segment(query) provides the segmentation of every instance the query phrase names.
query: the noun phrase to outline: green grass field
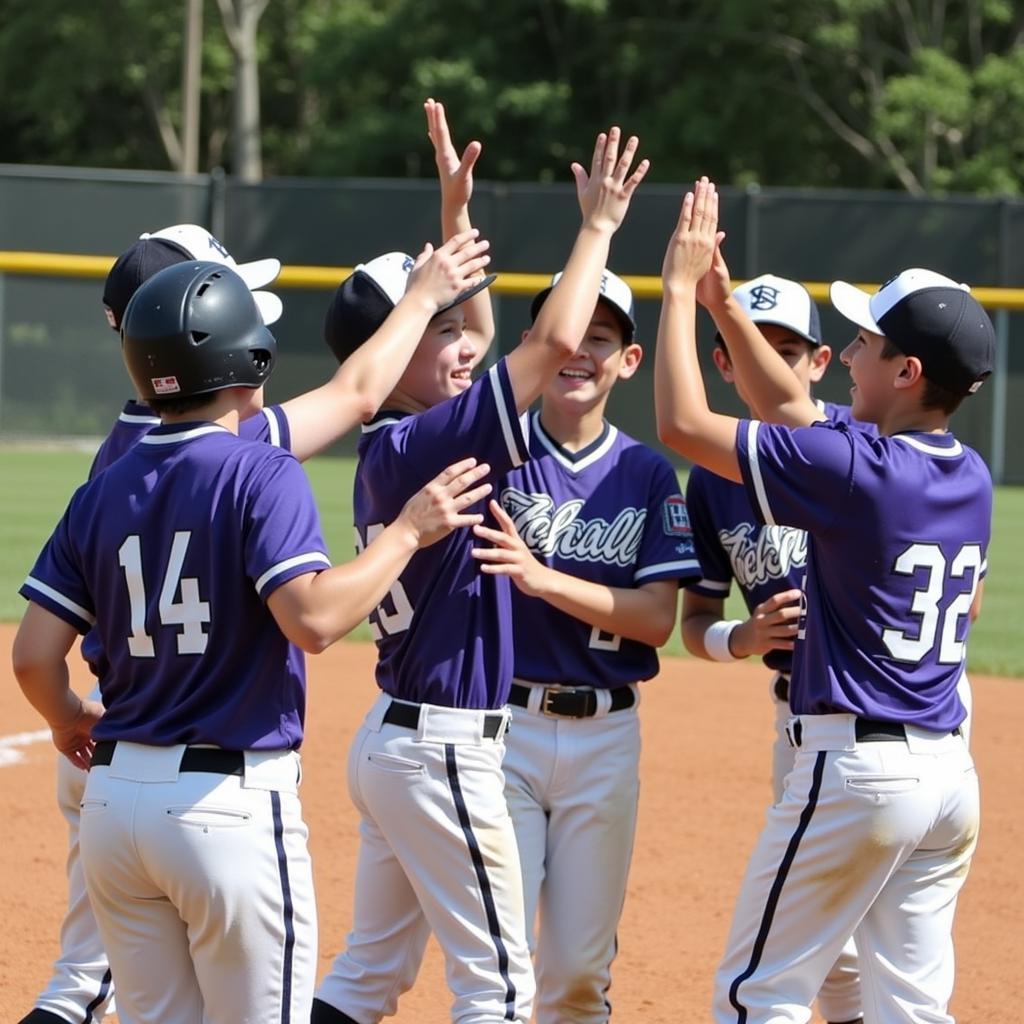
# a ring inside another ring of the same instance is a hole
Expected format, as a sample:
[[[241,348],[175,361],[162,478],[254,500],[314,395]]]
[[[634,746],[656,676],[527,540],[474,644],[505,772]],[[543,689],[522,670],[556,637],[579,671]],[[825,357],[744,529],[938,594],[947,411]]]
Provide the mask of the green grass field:
[[[86,475],[92,458],[88,452],[0,447],[0,621],[17,621],[24,605],[16,591],[76,486]],[[972,631],[970,666],[976,672],[1024,677],[1024,630],[1020,624],[1024,611],[1024,546],[1017,540],[1016,525],[1024,520],[1024,488],[1000,488],[996,492],[994,534],[989,553],[989,566],[982,614]],[[337,562],[352,557],[354,548],[350,514],[353,460],[337,458],[317,458],[306,465],[321,511],[326,537],[332,556]],[[684,653],[677,634],[664,650],[672,655]],[[730,615],[744,617],[742,604],[735,596],[730,599]],[[361,639],[369,638],[364,626],[354,636]]]

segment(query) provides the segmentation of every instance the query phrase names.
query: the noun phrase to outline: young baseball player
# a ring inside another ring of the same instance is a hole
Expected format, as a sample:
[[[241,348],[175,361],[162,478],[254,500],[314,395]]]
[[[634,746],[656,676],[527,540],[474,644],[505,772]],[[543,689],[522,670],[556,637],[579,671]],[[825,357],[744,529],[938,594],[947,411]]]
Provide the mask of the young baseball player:
[[[312,1021],[370,1024],[395,1011],[398,996],[413,983],[431,929],[445,953],[454,1021],[478,1024],[529,1019],[534,986],[525,933],[522,886],[515,837],[505,802],[501,766],[513,653],[508,579],[478,573],[472,558],[473,536],[458,533],[424,557],[416,556],[371,618],[379,651],[377,678],[382,693],[354,739],[349,760],[349,788],[362,819],[352,932],[318,991]],[[572,165],[583,195],[584,220],[563,276],[523,342],[474,383],[469,375],[483,353],[465,332],[461,314],[435,317],[382,414],[365,427],[356,479],[354,509],[359,543],[367,543],[396,515],[405,496],[445,453],[475,454],[500,474],[520,464],[530,455],[521,415],[575,352],[594,309],[610,242],[648,165],[644,160],[632,170],[638,140],[630,137],[620,155],[618,128],[598,136],[589,173]],[[359,268],[337,292],[326,330],[328,343],[339,357],[364,338],[402,290],[402,254],[389,254]]]
[[[635,831],[639,785],[639,682],[658,674],[657,649],[675,628],[678,583],[700,579],[685,507],[674,470],[664,457],[619,431],[603,417],[612,386],[633,376],[641,359],[629,286],[610,271],[604,271],[598,299],[578,350],[545,390],[540,411],[530,415],[530,461],[506,475],[491,508],[499,528],[476,527],[477,536],[493,545],[474,550],[483,572],[513,579],[512,612],[515,641],[514,678],[508,699],[514,710],[504,759],[505,789],[521,859],[529,945],[535,956],[538,1024],[606,1022],[611,1012],[608,992]],[[535,320],[553,292],[549,287],[536,296],[531,307]]]
[[[486,263],[485,245],[468,229],[436,252],[425,249],[407,292],[380,330],[345,362],[326,385],[278,406],[270,406],[240,423],[239,435],[289,450],[303,461],[376,411],[413,351],[408,335],[422,328],[436,311],[457,297]],[[21,1024],[45,1024],[98,1020],[113,1010],[112,977],[85,891],[78,855],[78,828],[86,775],[66,758],[58,758],[58,804],[69,826],[69,850],[66,868],[69,886],[68,910],[61,927],[60,953],[48,983]],[[104,306],[109,324],[118,330],[129,300],[140,285],[159,270],[201,256],[235,270],[252,289],[259,289],[276,278],[281,264],[274,258],[238,265],[219,241],[198,225],[177,225],[144,235],[116,260],[104,285]],[[147,404],[129,401],[93,461],[90,479],[134,446],[160,419]],[[281,303],[275,294],[258,290],[253,293],[264,324],[272,324],[281,314]],[[83,640],[82,651],[97,677],[103,676],[103,653],[95,630]],[[98,687],[90,699],[99,700]]]
[[[350,630],[373,608],[417,549],[483,517],[463,512],[491,489],[479,482],[489,469],[466,459],[437,475],[353,563],[331,569],[308,482],[292,455],[238,438],[238,423],[258,411],[277,348],[243,279],[221,264],[190,261],[162,270],[139,288],[124,314],[122,337],[125,362],[137,391],[163,421],[107,470],[80,488],[21,590],[30,603],[13,646],[14,671],[27,697],[49,723],[56,748],[80,768],[89,768],[80,829],[81,860],[90,899],[117,983],[119,1016],[126,1022],[303,1021],[309,1016],[316,962],[316,920],[311,871],[298,795],[305,684],[302,650],[319,652]],[[102,680],[103,705],[79,699],[69,688],[65,661],[76,634],[96,628],[108,666]]]
[[[770,369],[770,385],[795,428],[732,418],[709,411],[695,349],[695,295],[719,245],[716,190],[703,178],[685,199],[662,269],[665,295],[659,332],[655,402],[661,438],[682,454],[743,486],[762,520],[807,529],[808,555],[790,689],[790,740],[797,752],[781,801],[772,807],[748,868],[716,982],[714,1013],[717,1022],[807,1021],[812,1000],[850,934],[858,941],[864,1018],[886,1024],[952,1020],[947,1011],[953,980],[951,930],[956,901],[975,846],[979,815],[977,777],[959,728],[965,714],[956,686],[963,669],[972,600],[985,563],[991,516],[991,480],[982,459],[947,432],[949,416],[991,374],[994,333],[990,320],[965,287],[929,270],[905,270],[870,295],[840,281],[832,285],[832,301],[858,332],[840,357],[851,373],[854,418],[878,424],[879,438],[828,422],[781,358]],[[731,298],[716,314],[718,325],[743,315]],[[730,336],[730,354],[736,364],[747,358]]]

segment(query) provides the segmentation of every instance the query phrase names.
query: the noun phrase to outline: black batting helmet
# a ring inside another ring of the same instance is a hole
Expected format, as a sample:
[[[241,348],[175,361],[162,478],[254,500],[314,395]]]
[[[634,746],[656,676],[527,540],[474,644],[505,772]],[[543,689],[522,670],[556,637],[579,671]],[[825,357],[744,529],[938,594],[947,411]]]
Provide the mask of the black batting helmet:
[[[201,395],[231,387],[259,388],[270,376],[276,359],[277,341],[264,324],[254,298],[242,278],[221,263],[190,261],[166,267],[144,282],[133,295],[125,311],[121,329],[123,357],[134,386],[143,400]]]

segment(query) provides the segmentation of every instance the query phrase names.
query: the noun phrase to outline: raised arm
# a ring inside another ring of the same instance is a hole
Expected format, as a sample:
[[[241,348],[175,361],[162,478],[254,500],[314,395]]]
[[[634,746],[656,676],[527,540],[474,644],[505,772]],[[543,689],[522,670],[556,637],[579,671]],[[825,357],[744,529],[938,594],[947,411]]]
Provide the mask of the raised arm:
[[[518,409],[523,412],[538,398],[551,379],[578,349],[597,302],[602,273],[607,263],[611,237],[623,221],[633,194],[649,168],[649,160],[641,160],[631,173],[631,167],[637,151],[638,139],[631,135],[619,156],[620,129],[613,126],[607,134],[598,134],[589,173],[579,164],[571,164],[583,215],[582,224],[563,274],[542,307],[526,338],[508,356],[508,367]]]
[[[361,422],[373,416],[398,382],[430,320],[438,310],[471,285],[489,262],[488,242],[479,239],[477,230],[472,229],[455,235],[436,251],[428,244],[418,257],[406,291],[381,327],[342,364],[326,384],[286,402],[282,406],[289,423],[292,452],[301,462],[323,450]]]
[[[440,184],[442,237],[445,242],[472,227],[469,211],[469,205],[473,189],[473,170],[482,150],[482,144],[476,140],[469,142],[460,158],[452,142],[444,105],[429,97],[424,104],[428,128],[428,135],[433,145]],[[495,325],[489,290],[485,288],[462,304],[465,317],[465,332],[473,339],[482,355],[492,343],[495,332]]]
[[[697,286],[697,299],[710,313],[726,344],[736,377],[757,416],[764,421],[792,426],[806,426],[825,418],[782,357],[768,342],[732,294],[729,271],[719,243],[715,249],[711,268]]]
[[[715,249],[721,239],[717,232],[718,196],[714,185],[703,177],[684,198],[678,222],[669,243],[663,265],[663,299],[659,324],[655,365],[655,405],[659,439],[670,448],[721,476],[739,482],[741,478],[736,453],[737,419],[712,412],[709,407],[696,348],[696,286],[710,268]]]
[[[491,471],[487,464],[477,465],[475,459],[465,459],[448,467],[409,500],[395,521],[385,528],[354,560],[318,573],[308,573],[292,579],[275,590],[268,599],[267,605],[285,636],[308,653],[319,653],[356,627],[378,605],[416,551],[446,537],[452,530],[481,523],[483,516],[463,511],[489,494],[492,485],[478,482]]]

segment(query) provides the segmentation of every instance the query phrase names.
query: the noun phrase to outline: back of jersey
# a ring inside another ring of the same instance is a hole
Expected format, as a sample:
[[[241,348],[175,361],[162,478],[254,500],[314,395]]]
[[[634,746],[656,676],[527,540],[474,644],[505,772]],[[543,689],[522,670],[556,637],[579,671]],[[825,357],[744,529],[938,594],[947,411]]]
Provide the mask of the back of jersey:
[[[263,444],[243,441],[217,425],[208,423],[156,427],[97,478],[80,489],[21,591],[85,632],[94,622],[108,661],[100,682],[106,714],[94,731],[95,739],[127,740],[150,744],[212,744],[232,749],[280,749],[297,747],[301,740],[305,689],[303,655],[286,640],[264,603],[273,590],[295,576],[328,567],[317,514],[303,471],[290,455]]]
[[[938,731],[952,731],[965,716],[955,688],[964,668],[971,607],[985,568],[991,528],[992,492],[990,475],[981,457],[948,434],[906,432],[872,440],[859,431],[821,425],[796,431],[746,422],[740,429],[741,466],[766,521],[802,526],[811,534],[804,602],[790,694],[793,711],[801,715],[849,711],[867,718],[907,722]]]

